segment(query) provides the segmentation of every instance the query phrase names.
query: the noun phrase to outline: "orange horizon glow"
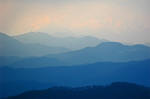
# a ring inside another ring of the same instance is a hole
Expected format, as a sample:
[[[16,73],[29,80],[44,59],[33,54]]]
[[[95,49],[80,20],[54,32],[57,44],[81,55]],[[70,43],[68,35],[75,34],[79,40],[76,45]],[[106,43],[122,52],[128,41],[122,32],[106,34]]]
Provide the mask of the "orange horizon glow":
[[[18,2],[15,0],[16,2],[10,2],[9,0],[5,0],[8,2],[3,1],[0,5],[0,31],[3,32],[13,35],[20,34],[28,32],[37,32],[39,31],[51,33],[59,32],[68,31],[72,31],[69,33],[74,33],[73,36],[76,33],[79,33],[75,35],[90,35],[106,37],[111,37],[116,38],[112,36],[120,35],[122,37],[128,37],[129,35],[134,33],[134,34],[138,33],[139,37],[143,35],[146,37],[148,37],[150,29],[149,19],[150,15],[150,13],[148,13],[144,10],[142,11],[138,10],[144,8],[139,8],[133,5],[133,6],[122,4],[117,3],[118,0],[112,1],[114,2],[105,2],[94,0],[95,1],[79,2],[73,3],[73,1],[68,3],[55,3],[51,4],[50,2],[45,3],[39,2],[33,2],[29,3],[23,2]],[[139,34],[141,33],[139,32],[143,33],[145,34]]]

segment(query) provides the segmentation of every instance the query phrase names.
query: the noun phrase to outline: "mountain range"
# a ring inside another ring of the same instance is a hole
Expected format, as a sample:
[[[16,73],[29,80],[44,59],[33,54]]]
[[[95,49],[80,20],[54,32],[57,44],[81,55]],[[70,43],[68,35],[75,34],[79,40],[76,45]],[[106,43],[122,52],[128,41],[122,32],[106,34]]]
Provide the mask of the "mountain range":
[[[108,40],[103,39],[99,39],[95,37],[88,36],[82,37],[58,37],[52,36],[46,33],[38,32],[29,32],[31,33],[27,33],[13,37],[20,41],[24,43],[30,44],[34,43],[35,45],[35,43],[47,46],[54,47],[62,47],[67,48],[71,50],[77,50],[87,47],[93,47],[101,43],[101,42],[105,42]]]
[[[3,33],[0,33],[0,56],[15,56],[24,57],[39,56],[43,56],[49,54],[56,53],[60,53],[70,51],[66,48],[58,47],[51,47],[39,44],[26,44],[19,41],[15,39],[14,38],[7,35]]]
[[[88,47],[80,50],[63,53],[57,54],[50,54],[43,57],[34,57],[23,59],[20,61],[15,62],[12,64],[11,65],[12,67],[29,68],[43,67],[50,66],[67,66],[83,64],[87,64],[99,62],[121,62],[138,61],[143,60],[150,59],[150,47],[149,47],[142,45],[124,45],[120,43],[116,42],[104,42],[95,47]]]
[[[89,84],[105,84],[108,82],[123,81],[132,82],[134,83],[135,82],[139,84],[148,85],[150,84],[149,78],[150,72],[150,60],[144,60],[146,61],[128,62],[119,63],[107,62],[100,62],[92,64],[76,65],[68,67],[68,66],[49,67],[37,68],[15,68],[1,67],[0,70],[1,75],[5,75],[4,77],[2,76],[1,82],[14,81],[20,80],[25,81],[25,80],[30,81],[30,80],[40,82],[49,82],[58,84],[66,86],[77,86]]]
[[[149,59],[150,57],[150,47],[149,47],[142,45],[124,45],[120,43],[116,42],[105,42],[100,44],[95,47],[88,47],[77,51],[73,51],[65,53],[57,54],[53,55],[49,55],[46,57],[56,58],[60,60],[66,61],[72,64],[74,63],[74,64],[78,63],[76,64],[94,63],[100,61],[105,61],[118,62],[133,61]]]
[[[37,64],[41,65],[44,63],[46,64],[47,62],[47,66],[51,64],[52,65],[64,65],[64,62],[60,60],[58,60],[54,58],[41,58],[41,56],[44,56],[50,54],[54,54],[68,52],[72,50],[65,48],[67,46],[72,47],[75,49],[80,49],[89,46],[94,46],[99,43],[103,41],[105,41],[92,37],[75,38],[71,37],[63,38],[55,37],[51,36],[45,33],[42,33],[38,32],[36,33],[32,32],[34,33],[29,33],[17,36],[9,36],[3,33],[0,33],[0,66],[10,65],[16,62],[21,61],[24,59],[32,59],[33,57],[33,60],[37,58],[39,58]],[[30,64],[30,65],[35,62],[33,61],[32,61]],[[52,46],[55,45],[56,43],[56,46]],[[40,60],[41,59],[43,60]]]
[[[67,66],[74,65],[87,64],[99,62],[119,62],[138,61],[143,60],[150,59],[150,47],[143,45],[125,45],[118,42],[102,42],[96,46],[89,47],[91,46],[86,47],[86,43],[84,46],[86,48],[79,49],[81,50],[76,50],[72,51],[67,49],[68,48],[56,47],[50,47],[51,44],[48,46],[45,45],[49,43],[43,43],[45,42],[49,42],[49,40],[55,41],[55,38],[52,37],[47,34],[43,33],[34,33],[21,35],[14,38],[4,34],[0,33],[0,57],[1,61],[0,62],[0,66],[18,67],[23,68],[35,68],[39,67],[56,66]],[[74,42],[82,39],[84,41],[85,38],[86,38],[85,42],[86,42],[87,39],[90,43],[90,37],[88,40],[88,37],[80,38],[72,41]],[[28,42],[24,43],[15,39],[16,38],[20,38],[25,39],[25,41],[30,41]],[[93,44],[95,39],[95,45],[98,40],[95,38],[93,38]],[[61,40],[63,41],[63,39],[56,38],[57,40],[61,42]],[[74,43],[67,41],[69,42],[69,44]],[[31,40],[32,36],[34,40]],[[39,42],[36,41],[39,39]],[[44,41],[44,37],[46,41]],[[77,42],[75,43],[78,44]]]
[[[108,62],[100,62],[92,64],[82,65],[76,65],[68,67],[68,66],[49,67],[41,68],[15,68],[1,67],[0,70],[0,82],[2,83],[0,92],[3,92],[5,89],[6,91],[2,94],[6,96],[9,95],[16,95],[25,91],[37,89],[46,88],[56,86],[77,87],[91,85],[105,85],[109,84],[113,82],[126,82],[140,84],[138,85],[150,86],[150,82],[149,78],[150,72],[150,60],[147,60],[143,61],[138,61],[118,63]],[[21,87],[19,83],[23,84],[21,85]],[[38,86],[33,86],[35,85],[40,85]],[[23,82],[27,82],[28,83],[23,83]],[[40,82],[40,84],[37,83]],[[26,86],[26,88],[23,87]]]
[[[0,97],[14,96],[21,93],[25,91],[36,90],[47,88],[55,86],[77,87],[91,85],[105,85],[109,84],[113,82],[126,82],[140,84],[138,85],[150,86],[150,82],[149,78],[150,72],[150,47],[143,45],[138,44],[136,45],[127,45],[117,42],[112,42],[105,40],[87,36],[78,38],[74,37],[54,37],[48,34],[44,33],[36,32],[38,33],[27,33],[22,35],[16,36],[9,36],[3,33],[0,33]]]
[[[103,86],[91,86],[75,88],[61,87],[55,87],[43,90],[35,90],[27,92],[25,92],[19,95],[6,98],[7,99],[149,99],[150,97],[150,88],[130,83],[118,82],[116,83],[112,83],[111,85]]]

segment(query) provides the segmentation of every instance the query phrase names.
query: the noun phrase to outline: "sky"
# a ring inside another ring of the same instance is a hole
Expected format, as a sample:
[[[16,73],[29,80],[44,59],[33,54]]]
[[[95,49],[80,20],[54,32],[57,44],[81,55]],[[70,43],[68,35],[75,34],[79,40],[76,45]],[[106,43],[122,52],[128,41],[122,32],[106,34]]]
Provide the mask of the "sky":
[[[150,0],[0,0],[0,31],[9,35],[18,35],[23,34],[29,32],[45,32],[55,36],[94,36],[99,38],[128,43],[150,43]]]

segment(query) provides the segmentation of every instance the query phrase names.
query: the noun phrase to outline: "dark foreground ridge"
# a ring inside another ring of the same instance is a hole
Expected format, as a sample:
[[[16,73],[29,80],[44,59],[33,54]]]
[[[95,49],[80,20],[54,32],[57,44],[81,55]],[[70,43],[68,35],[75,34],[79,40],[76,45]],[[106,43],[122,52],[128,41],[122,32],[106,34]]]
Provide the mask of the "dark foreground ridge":
[[[50,88],[46,90],[36,91],[32,91],[26,92],[17,96],[15,96],[7,98],[5,99],[150,99],[150,88],[148,87],[140,86],[135,84],[127,83],[123,83],[120,82],[116,83],[112,83],[111,85],[107,86],[91,86],[76,88],[58,87],[56,87]]]
[[[61,67],[56,67],[36,68],[31,68],[21,69],[9,68],[3,67],[5,68],[0,68],[0,98],[2,97],[15,96],[24,92],[34,90],[41,90],[57,86],[76,87],[92,85],[107,85],[112,83],[113,82],[122,82],[135,83],[139,85],[149,86],[150,87],[150,60],[146,60],[144,61],[132,62],[122,63],[102,62],[91,64],[83,65],[67,66]]]

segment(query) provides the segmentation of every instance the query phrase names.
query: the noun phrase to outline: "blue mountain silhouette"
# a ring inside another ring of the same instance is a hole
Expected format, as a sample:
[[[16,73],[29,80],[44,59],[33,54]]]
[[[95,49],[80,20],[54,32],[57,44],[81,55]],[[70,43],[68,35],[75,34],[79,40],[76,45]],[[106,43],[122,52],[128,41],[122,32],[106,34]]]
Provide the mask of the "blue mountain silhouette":
[[[130,83],[126,83],[120,82],[118,83],[114,83],[110,85],[104,86],[91,86],[75,88],[61,87],[55,87],[43,90],[37,90],[26,92],[22,94],[15,96],[7,98],[8,99],[149,99],[150,97],[150,89],[149,87],[145,87]]]
[[[31,87],[34,89],[46,88],[54,86],[66,86],[75,87],[91,85],[105,85],[109,84],[113,82],[125,82],[134,83],[146,86],[150,86],[150,82],[149,78],[150,72],[150,60],[144,60],[146,61],[126,62],[121,63],[105,62],[101,62],[92,64],[71,66],[70,67],[66,66],[55,67],[39,68],[28,68],[24,69],[10,68],[6,67],[0,68],[0,82],[3,84],[0,89],[1,90],[0,92],[4,92],[2,91],[5,90],[5,95],[15,95],[21,92],[29,90],[32,90]],[[38,82],[42,82],[39,85]],[[37,85],[38,86],[33,86],[33,85]],[[26,88],[23,87],[26,86]]]
[[[26,44],[22,43],[19,41],[15,39],[14,38],[7,35],[3,33],[0,33],[0,56],[18,56],[22,57],[37,56],[41,56],[54,53],[58,53],[70,51],[68,49],[60,47],[49,47],[44,45],[36,44]]]
[[[148,59],[150,59],[150,47],[149,47],[142,45],[124,45],[120,43],[116,42],[104,42],[106,43],[102,43],[95,47],[90,47],[86,48],[76,51],[69,52],[57,54],[52,54],[42,57],[36,57],[24,59],[20,61],[16,62],[10,66],[16,67],[33,68],[39,67],[54,66],[64,66],[64,65],[68,66],[73,65],[86,64],[98,62],[121,62],[138,61]],[[53,62],[51,61],[54,60]]]
[[[50,35],[46,33],[38,32],[28,32],[30,33],[26,33],[18,36],[15,36],[16,39],[22,42],[30,44],[34,43],[48,46],[53,47],[62,47],[67,48],[73,50],[77,50],[87,47],[91,46],[92,47],[93,47],[99,44],[99,43],[107,41],[108,40],[101,39],[97,39],[99,38],[89,36],[79,37],[57,37]]]

